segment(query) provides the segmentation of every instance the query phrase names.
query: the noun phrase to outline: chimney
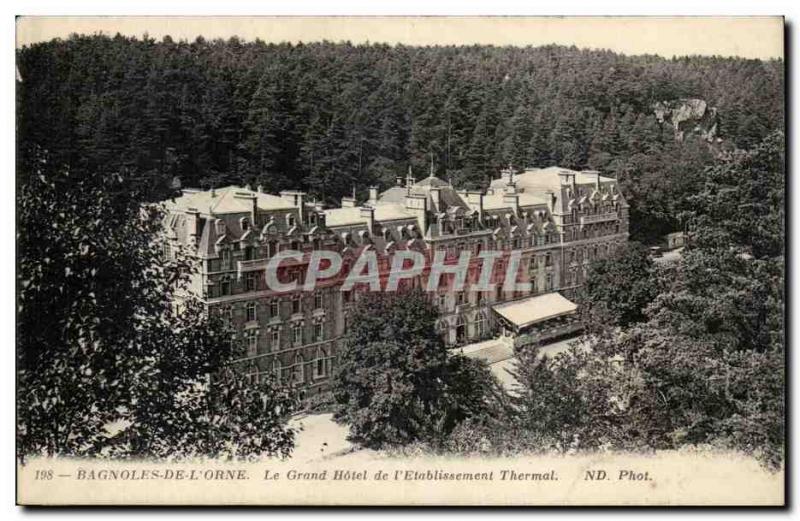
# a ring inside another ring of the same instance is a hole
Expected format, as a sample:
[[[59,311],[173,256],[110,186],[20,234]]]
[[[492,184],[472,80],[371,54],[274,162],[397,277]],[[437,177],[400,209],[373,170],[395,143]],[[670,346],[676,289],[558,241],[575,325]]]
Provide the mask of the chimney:
[[[414,185],[416,181],[412,174],[412,170],[410,165],[409,164],[408,172],[406,178],[406,187],[409,188]]]
[[[501,171],[501,178],[506,184],[510,184],[513,183],[514,179],[514,171],[511,165],[508,165],[510,166],[502,170]]]
[[[373,204],[377,203],[378,195],[378,187],[376,186],[370,186],[369,189],[369,203]]]
[[[250,201],[250,220],[251,224],[255,225],[256,221],[257,209],[257,196],[252,192],[235,192],[233,197],[240,199],[245,199]]]
[[[264,185],[258,185],[257,188],[257,192],[260,193],[264,193],[263,186]]]
[[[592,170],[589,170],[582,172],[587,175],[594,178],[595,188],[595,189],[599,191],[600,189],[600,175],[599,171]]]
[[[478,212],[479,220],[483,220],[483,202],[484,194],[480,191],[471,191],[466,190],[458,192],[466,201],[470,207],[472,209]]]
[[[424,195],[407,195],[405,199],[405,207],[410,213],[414,214],[417,219],[419,228],[423,237],[427,232],[427,197]]]
[[[370,206],[361,206],[360,209],[360,216],[366,224],[368,234],[371,236],[373,235],[374,223],[374,216],[375,208]]]
[[[508,205],[512,208],[515,216],[519,214],[519,195],[514,192],[508,192],[503,195],[503,202]]]
[[[298,208],[300,221],[301,223],[305,223],[305,201],[306,193],[301,191],[291,190],[284,190],[279,193],[281,199],[287,202],[294,207]]]
[[[431,187],[429,193],[434,206],[433,211],[441,211],[440,203],[441,199],[440,194],[440,187]]]
[[[355,207],[355,198],[351,197],[342,197],[341,200],[341,207],[344,208],[351,208]]]
[[[572,190],[573,196],[574,197],[576,196],[577,192],[575,184],[575,180],[576,176],[574,172],[567,170],[561,170],[557,173],[560,179],[560,185],[568,187]]]
[[[196,208],[189,208],[186,212],[186,223],[189,240],[192,245],[196,245],[199,238],[200,221],[199,212]]]
[[[555,213],[555,206],[557,201],[557,197],[555,193],[551,190],[545,191],[547,202],[548,209],[551,214]]]

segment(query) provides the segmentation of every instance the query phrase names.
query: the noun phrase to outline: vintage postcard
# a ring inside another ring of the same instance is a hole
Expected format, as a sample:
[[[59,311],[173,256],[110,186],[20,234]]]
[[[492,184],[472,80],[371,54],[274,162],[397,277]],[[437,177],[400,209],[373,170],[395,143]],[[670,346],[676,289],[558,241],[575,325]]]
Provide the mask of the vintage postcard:
[[[16,70],[16,431],[17,503],[25,505],[447,505],[782,506],[786,502],[785,227],[785,106],[784,20],[780,17],[21,17],[17,21]]]

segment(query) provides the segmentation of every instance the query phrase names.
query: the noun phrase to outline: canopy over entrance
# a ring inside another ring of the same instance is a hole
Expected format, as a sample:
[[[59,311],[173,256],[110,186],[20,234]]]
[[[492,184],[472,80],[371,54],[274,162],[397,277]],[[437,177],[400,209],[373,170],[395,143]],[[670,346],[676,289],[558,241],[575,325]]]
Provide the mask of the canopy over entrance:
[[[577,309],[577,305],[564,297],[560,293],[554,292],[494,306],[493,310],[499,315],[501,319],[514,329],[520,331],[539,323],[562,316],[574,314]]]

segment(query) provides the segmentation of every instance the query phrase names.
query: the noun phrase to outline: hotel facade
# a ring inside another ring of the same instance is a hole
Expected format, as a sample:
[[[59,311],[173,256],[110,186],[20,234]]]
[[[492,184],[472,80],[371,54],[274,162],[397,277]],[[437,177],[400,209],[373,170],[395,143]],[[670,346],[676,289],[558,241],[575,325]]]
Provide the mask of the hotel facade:
[[[192,277],[188,296],[202,300],[210,312],[222,316],[231,324],[246,353],[239,363],[253,381],[270,372],[282,382],[303,386],[313,393],[325,387],[336,363],[336,350],[349,325],[358,320],[355,305],[363,284],[343,292],[343,281],[361,253],[374,252],[383,282],[392,271],[392,256],[400,250],[414,250],[427,258],[425,271],[401,283],[401,287],[425,287],[431,261],[437,255],[449,264],[459,263],[461,252],[471,252],[464,288],[455,289],[453,274],[442,277],[430,297],[441,312],[436,329],[448,346],[454,348],[494,338],[518,346],[575,332],[573,295],[585,278],[590,261],[604,257],[628,239],[628,206],[615,181],[596,172],[549,167],[517,173],[507,169],[483,191],[463,191],[432,175],[418,181],[410,174],[382,193],[371,187],[367,200],[358,205],[355,197],[343,198],[339,208],[325,208],[300,191],[284,191],[276,195],[234,186],[209,191],[184,190],[180,196],[166,203],[167,256],[181,249],[198,261],[199,269]],[[302,287],[313,251],[336,251],[343,260],[340,275],[319,281],[307,291]],[[269,260],[287,250],[300,251],[302,256],[280,262],[279,279],[297,281],[298,288],[289,292],[274,292],[264,278]],[[502,252],[494,264],[490,290],[475,291],[483,262],[481,252]],[[526,290],[507,290],[503,283],[510,262],[519,280],[529,284]]]

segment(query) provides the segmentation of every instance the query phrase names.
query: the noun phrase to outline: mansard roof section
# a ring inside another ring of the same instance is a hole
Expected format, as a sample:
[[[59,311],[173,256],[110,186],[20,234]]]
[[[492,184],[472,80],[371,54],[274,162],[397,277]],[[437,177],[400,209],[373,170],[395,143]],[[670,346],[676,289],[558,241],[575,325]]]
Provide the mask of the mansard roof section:
[[[517,186],[522,192],[551,191],[557,191],[562,187],[566,176],[574,176],[575,183],[581,185],[597,183],[598,175],[600,183],[617,182],[614,178],[605,177],[594,171],[578,171],[556,166],[541,168],[528,168],[524,172],[514,175],[513,178]],[[500,189],[507,185],[507,179],[502,177],[497,179],[492,180],[490,186],[496,189]]]
[[[500,192],[486,194],[483,199],[483,207],[484,211],[491,211],[507,209],[512,209],[513,205],[507,200],[504,193]],[[547,198],[542,194],[537,194],[521,192],[513,195],[518,196],[518,203],[519,207],[547,207]]]
[[[356,207],[344,207],[324,210],[326,217],[326,224],[328,228],[364,224],[368,223],[368,218],[364,216],[362,208],[374,208],[373,220],[378,223],[382,222],[400,220],[416,220],[415,216],[406,210],[404,205],[393,203],[385,203],[380,201],[372,206]]]
[[[394,186],[379,194],[379,202],[384,203],[395,203],[400,204],[404,203],[406,197],[410,192],[409,188],[402,186]]]
[[[390,203],[403,204],[407,196],[423,196],[427,198],[429,210],[436,213],[442,213],[452,208],[460,208],[467,212],[471,209],[467,203],[457,192],[452,184],[432,175],[417,182],[412,178],[408,178],[405,186],[395,186],[381,193],[378,199],[378,203]]]
[[[245,213],[252,211],[252,201],[254,197],[258,209],[264,211],[295,208],[295,206],[282,197],[253,190],[246,187],[231,186],[203,191],[192,189],[186,189],[182,191],[182,195],[169,204],[170,209],[187,211],[185,210],[195,209],[204,215],[215,215]]]

